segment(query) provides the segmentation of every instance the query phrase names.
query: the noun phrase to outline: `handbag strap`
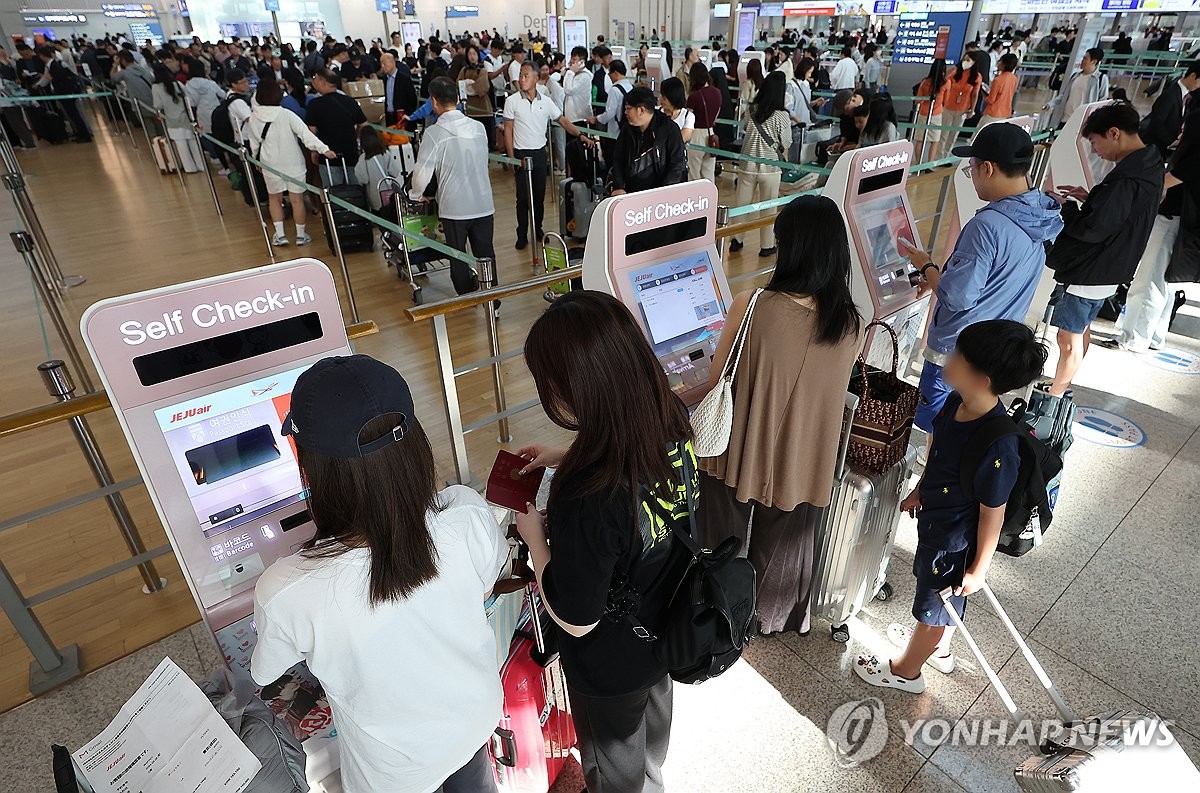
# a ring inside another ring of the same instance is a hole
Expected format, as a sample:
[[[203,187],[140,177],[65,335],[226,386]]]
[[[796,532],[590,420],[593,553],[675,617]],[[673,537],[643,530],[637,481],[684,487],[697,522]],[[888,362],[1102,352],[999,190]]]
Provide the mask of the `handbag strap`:
[[[783,159],[783,154],[781,145],[773,138],[769,134],[758,121],[751,116],[751,119],[756,129],[765,142],[775,150],[779,159]]]
[[[898,376],[899,358],[899,346],[898,337],[894,329],[887,323],[880,320],[873,320],[867,325],[866,330],[868,330],[873,326],[879,326],[886,330],[890,336],[892,343],[892,372],[893,376]],[[862,355],[859,359],[862,360]]]
[[[752,297],[747,308],[746,314],[743,318],[734,342],[736,350],[732,367],[727,369],[723,376],[727,377],[731,380],[735,377],[745,343],[748,336],[753,315],[758,297],[763,292],[763,288],[758,288]]]

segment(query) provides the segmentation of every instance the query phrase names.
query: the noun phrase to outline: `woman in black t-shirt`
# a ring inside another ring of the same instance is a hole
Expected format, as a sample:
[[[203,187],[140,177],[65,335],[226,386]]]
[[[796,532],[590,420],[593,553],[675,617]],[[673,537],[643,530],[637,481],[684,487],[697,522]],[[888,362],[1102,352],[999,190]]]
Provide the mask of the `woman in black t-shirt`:
[[[685,557],[672,532],[673,526],[688,531],[688,509],[694,507],[698,482],[683,486],[681,454],[688,454],[695,471],[687,409],[671,391],[664,372],[630,311],[615,298],[598,292],[576,291],[559,298],[533,325],[525,345],[525,357],[547,415],[555,424],[578,433],[566,452],[533,445],[520,450],[533,466],[556,466],[545,520],[533,507],[517,517],[517,528],[527,545],[549,611],[564,632],[560,646],[589,793],[637,793],[663,790],[661,767],[666,755],[671,721],[671,680],[649,643],[637,637],[630,616],[615,614],[608,604],[641,600],[632,613],[650,632],[658,633],[669,599],[681,575]]]

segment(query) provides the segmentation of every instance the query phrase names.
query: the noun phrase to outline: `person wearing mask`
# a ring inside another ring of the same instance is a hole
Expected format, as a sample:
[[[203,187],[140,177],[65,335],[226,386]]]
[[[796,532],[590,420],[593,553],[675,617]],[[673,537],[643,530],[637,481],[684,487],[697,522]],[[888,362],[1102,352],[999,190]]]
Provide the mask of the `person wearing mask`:
[[[862,321],[850,291],[851,254],[840,210],[831,199],[821,196],[799,196],[784,207],[773,225],[780,252],[771,279],[764,289],[744,291],[734,298],[713,362],[711,386],[718,387],[744,321],[746,326],[738,375],[734,380],[732,428],[726,453],[701,460],[701,505],[698,528],[702,547],[713,547],[731,533],[748,543],[748,557],[759,572],[757,610],[763,635],[787,631],[808,632],[816,515],[830,503],[844,411],[846,383],[861,348]]]
[[[506,565],[509,545],[481,495],[458,484],[438,491],[433,450],[417,416],[409,387],[397,370],[365,355],[323,358],[298,377],[282,432],[293,440],[317,533],[296,554],[275,561],[254,585],[254,608],[257,639],[249,671],[258,685],[269,685],[302,660],[321,681],[337,725],[342,784],[346,793],[405,792],[477,793],[495,788],[488,744],[502,713],[503,694],[495,663],[495,639],[482,608]]]
[[[184,85],[175,80],[174,76],[164,64],[158,63],[154,68],[155,82],[152,88],[153,106],[158,115],[156,120],[165,125],[167,137],[171,142],[171,148],[178,160],[178,165],[187,173],[199,172],[202,168],[202,155],[195,143],[195,138],[192,131]]]
[[[352,179],[353,169],[358,160],[357,132],[360,127],[367,123],[367,118],[357,102],[339,90],[340,77],[328,68],[315,73],[312,83],[318,94],[307,103],[305,123],[314,134],[336,152],[337,157],[328,162],[321,172],[325,187],[341,184],[348,176]]]
[[[516,249],[523,250],[528,244],[530,213],[528,179],[532,179],[534,226],[532,230],[540,241],[543,235],[544,200],[548,168],[546,148],[549,122],[558,122],[572,137],[583,137],[581,132],[548,97],[537,90],[537,73],[532,63],[524,63],[521,67],[518,82],[519,92],[507,98],[503,110],[505,152],[510,157],[532,160],[531,173],[523,166],[515,167],[517,208]]]
[[[943,126],[959,128],[963,126],[963,122],[973,114],[981,91],[983,81],[979,71],[979,65],[970,54],[965,54],[942,86],[941,103],[943,107]],[[954,130],[946,130],[944,151],[939,156],[947,157],[956,142],[960,133]]]
[[[683,89],[683,84],[678,78],[670,77],[663,81],[660,87],[659,107],[662,113],[674,121],[680,130],[682,140],[685,145],[691,140],[695,125],[695,113],[686,107],[686,99]]]
[[[1091,103],[1107,100],[1109,93],[1109,83],[1107,75],[1099,70],[1105,52],[1099,48],[1090,48],[1081,58],[1079,68],[1067,78],[1058,94],[1043,109],[1051,110],[1050,119],[1051,127],[1057,129],[1062,127],[1078,108]]]
[[[1192,99],[1188,96],[1200,86],[1200,61],[1194,61],[1188,64],[1182,76],[1175,80],[1167,81],[1162,92],[1156,99],[1149,114],[1142,122],[1141,135],[1144,141],[1156,146],[1164,160],[1168,160],[1179,142],[1183,127],[1183,120],[1191,105]]]
[[[843,46],[841,52],[841,56],[830,75],[831,89],[836,92],[842,90],[855,88],[858,80],[859,68],[853,57],[853,49],[849,46]]]
[[[1115,293],[1118,285],[1131,282],[1148,243],[1163,192],[1164,165],[1156,147],[1145,144],[1139,136],[1140,117],[1135,109],[1127,103],[1114,103],[1097,108],[1086,119],[1079,135],[1088,141],[1095,156],[1116,165],[1090,192],[1079,186],[1056,186],[1057,192],[1049,193],[1063,204],[1064,226],[1047,258],[1047,266],[1054,270],[1059,293],[1050,324],[1058,329],[1059,357],[1055,376],[1047,391],[1057,397],[1066,393],[1090,345],[1090,327],[1107,298]]]
[[[36,54],[43,67],[42,73],[35,83],[35,87],[42,88],[49,86],[51,93],[63,96],[81,93],[84,89],[83,82],[77,73],[69,69],[56,58],[56,49],[48,44],[42,44],[36,49]],[[77,99],[60,98],[56,101],[61,105],[74,133],[73,141],[81,143],[89,143],[94,140],[90,128],[82,114]]]
[[[1117,324],[1118,334],[1114,339],[1097,342],[1108,348],[1140,353],[1162,349],[1166,344],[1177,286],[1167,282],[1167,271],[1174,264],[1176,269],[1192,266],[1192,258],[1186,250],[1177,250],[1177,241],[1184,222],[1184,207],[1186,203],[1200,204],[1200,88],[1189,94],[1187,117],[1182,127],[1179,141],[1170,159],[1165,179],[1166,194],[1159,207],[1152,232],[1128,292],[1125,310]],[[1200,69],[1200,62],[1189,67],[1189,78],[1194,68]]]
[[[687,162],[683,140],[678,124],[665,114],[656,111],[653,93],[646,87],[640,86],[631,90],[625,101],[626,124],[621,131],[615,144],[610,175],[612,195],[620,195],[687,181]]]
[[[526,544],[549,614],[561,628],[559,648],[578,738],[584,781],[590,793],[661,793],[672,718],[672,681],[651,644],[635,634],[632,617],[657,635],[665,623],[667,606],[683,572],[676,531],[689,532],[689,514],[697,509],[696,464],[686,408],[673,392],[637,320],[619,300],[604,293],[580,290],[561,296],[536,320],[525,342],[524,357],[550,421],[576,434],[567,451],[532,443],[518,452],[530,462],[526,469],[555,466],[545,518],[534,508],[517,515],[517,529]],[[637,609],[615,612],[609,607],[615,581],[640,595]]]
[[[1010,53],[1000,56],[998,63],[998,71],[991,84],[984,102],[984,113],[978,125],[982,126],[999,120],[1006,120],[1012,117],[1018,85],[1015,70],[1018,64],[1017,55]]]
[[[437,78],[431,84],[431,99],[439,115],[437,123],[427,128],[420,149],[411,184],[410,197],[419,202],[433,177],[437,179],[438,214],[444,228],[447,245],[466,253],[468,241],[473,257],[495,260],[494,239],[494,208],[491,184],[488,174],[488,146],[485,127],[477,120],[470,118],[457,109],[458,88],[449,78]],[[457,293],[462,294],[478,289],[478,276],[465,264],[451,259],[451,279]],[[493,309],[498,312],[500,304],[496,302]]]
[[[694,87],[690,82],[691,78],[692,67],[699,62],[699,50],[689,46],[685,48],[683,59],[674,75],[676,78],[680,79],[684,86],[685,93],[690,95]]]
[[[716,156],[712,153],[695,148],[696,145],[712,148],[714,143],[712,139],[721,106],[720,92],[711,85],[709,71],[704,64],[697,62],[692,65],[689,75],[690,92],[688,96],[687,107],[695,113],[695,130],[692,141],[693,145],[687,152],[689,180],[704,179],[715,183]]]
[[[867,120],[859,139],[859,146],[864,147],[893,142],[900,139],[894,106],[890,98],[886,96],[877,96],[870,102]]]
[[[968,117],[972,117],[982,113],[984,99],[989,91],[993,72],[992,58],[988,51],[981,49],[976,41],[970,41],[964,47],[964,57],[970,57],[976,65],[982,81],[981,90],[977,98],[977,102]]]
[[[781,161],[786,159],[794,133],[790,115],[785,106],[785,81],[781,72],[772,72],[766,79],[748,118],[741,154],[762,159]],[[736,169],[737,183],[737,205],[743,205],[778,197],[781,177],[780,167],[771,164],[740,160]],[[759,257],[769,257],[776,253],[775,237],[765,230],[761,232],[748,232],[751,236],[757,233],[761,234]],[[730,252],[738,252],[745,244],[735,237],[730,240]]]
[[[998,319],[1024,321],[1046,261],[1046,242],[1055,240],[1063,226],[1059,203],[1040,190],[1030,188],[1029,175],[1035,149],[1028,133],[1019,126],[1002,121],[979,129],[971,145],[953,148],[953,156],[969,158],[963,169],[970,177],[978,198],[989,203],[965,224],[943,268],[933,264],[929,256],[905,240],[897,240],[898,249],[919,272],[921,292],[933,292],[937,306],[927,332],[920,391],[923,398],[918,404],[914,425],[929,434],[934,421],[950,392],[941,373],[962,329],[977,322]]]
[[[283,193],[288,193],[296,226],[295,244],[300,247],[311,242],[304,223],[307,212],[304,201],[306,174],[306,166],[301,145],[331,161],[338,155],[321,140],[292,112],[281,107],[284,94],[283,84],[273,80],[265,80],[259,83],[255,96],[255,105],[245,128],[253,158],[263,164],[262,175],[266,188],[270,213],[274,226],[272,245],[283,248],[289,244],[284,227]]]
[[[490,149],[495,139],[495,115],[491,97],[491,87],[488,68],[477,45],[467,45],[465,52],[465,63],[458,76],[459,93],[466,96],[465,107],[465,115],[483,124],[485,131],[485,138]]]
[[[915,148],[918,158],[924,159],[925,155],[935,159],[939,153],[942,130],[939,128],[943,121],[943,95],[941,89],[946,81],[947,73],[945,59],[938,58],[934,60],[927,75],[916,88],[916,96],[928,97],[918,103],[915,121],[920,130],[916,137]],[[927,152],[926,144],[931,144]]]
[[[404,184],[405,174],[398,156],[386,147],[379,132],[368,124],[359,129],[359,143],[362,154],[354,170],[356,183],[367,186],[366,193],[370,208],[378,215],[394,222],[396,218],[394,212],[384,205],[381,194],[382,191],[392,192]],[[390,178],[396,181],[381,184],[382,180]]]
[[[881,84],[883,63],[880,57],[877,45],[873,43],[868,43],[864,49],[863,84],[870,92],[877,92]]]

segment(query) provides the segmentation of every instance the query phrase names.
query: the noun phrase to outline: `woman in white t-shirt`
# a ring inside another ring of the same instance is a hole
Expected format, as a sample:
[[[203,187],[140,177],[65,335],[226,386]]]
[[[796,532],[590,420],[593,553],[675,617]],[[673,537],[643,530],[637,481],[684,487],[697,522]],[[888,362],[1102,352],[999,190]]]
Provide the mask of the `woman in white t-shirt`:
[[[683,82],[678,78],[672,77],[663,81],[660,87],[660,110],[674,121],[680,129],[682,138],[685,145],[691,140],[694,131],[695,121],[695,113],[684,106],[686,101]]]
[[[277,560],[260,577],[254,593],[257,640],[250,667],[254,681],[266,687],[302,661],[321,682],[337,729],[343,789],[348,793],[474,793],[495,788],[488,743],[501,717],[503,695],[495,659],[495,640],[483,608],[508,557],[508,543],[482,497],[468,487],[453,486],[438,492],[432,448],[415,414],[411,392],[398,371],[367,356],[356,355],[321,359],[297,379],[282,432],[293,440],[316,532],[299,553]]]

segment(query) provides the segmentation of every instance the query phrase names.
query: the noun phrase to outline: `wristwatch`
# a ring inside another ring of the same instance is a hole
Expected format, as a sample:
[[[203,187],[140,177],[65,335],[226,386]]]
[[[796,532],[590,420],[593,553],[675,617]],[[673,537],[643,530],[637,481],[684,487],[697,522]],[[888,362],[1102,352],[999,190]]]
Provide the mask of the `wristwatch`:
[[[928,269],[932,268],[940,271],[940,267],[934,263],[930,262],[925,265],[920,269],[919,273],[921,277],[925,277],[925,274]]]

